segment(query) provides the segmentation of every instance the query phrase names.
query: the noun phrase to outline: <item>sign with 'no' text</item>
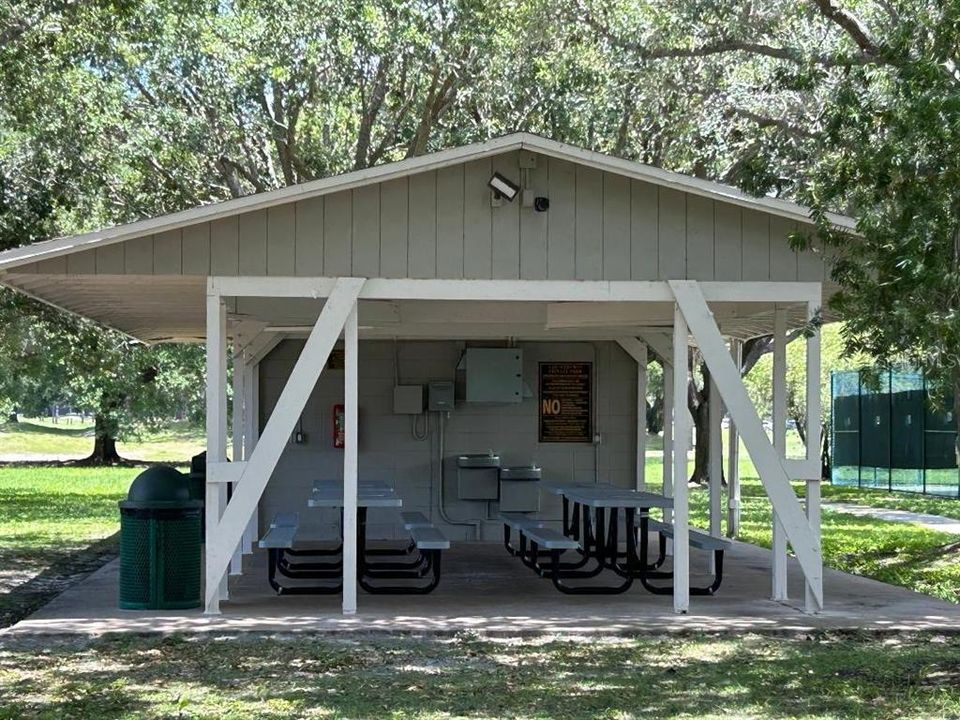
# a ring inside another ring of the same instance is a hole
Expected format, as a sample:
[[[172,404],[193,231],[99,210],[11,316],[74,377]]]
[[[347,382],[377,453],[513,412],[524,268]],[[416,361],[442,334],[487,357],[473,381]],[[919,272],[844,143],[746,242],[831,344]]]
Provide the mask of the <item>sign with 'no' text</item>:
[[[592,362],[540,362],[539,370],[539,442],[544,443],[592,443]]]

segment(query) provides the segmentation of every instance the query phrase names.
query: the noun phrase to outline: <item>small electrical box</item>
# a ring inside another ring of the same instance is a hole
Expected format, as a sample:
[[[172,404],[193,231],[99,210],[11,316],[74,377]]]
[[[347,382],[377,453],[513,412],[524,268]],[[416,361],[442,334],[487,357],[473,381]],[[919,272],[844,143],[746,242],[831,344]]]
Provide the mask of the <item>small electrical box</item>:
[[[421,414],[424,409],[424,389],[422,385],[398,385],[394,387],[394,414]]]
[[[449,381],[442,381],[440,382],[431,382],[428,386],[428,410],[432,412],[450,412],[454,410],[455,402],[455,396],[454,383]]]

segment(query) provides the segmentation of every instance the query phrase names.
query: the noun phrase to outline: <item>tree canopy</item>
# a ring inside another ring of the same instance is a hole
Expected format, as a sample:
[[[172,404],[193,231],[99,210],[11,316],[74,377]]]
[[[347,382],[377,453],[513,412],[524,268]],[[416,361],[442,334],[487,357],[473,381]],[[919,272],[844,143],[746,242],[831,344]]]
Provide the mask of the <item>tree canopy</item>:
[[[926,0],[807,0],[638,2],[634,0],[525,0],[489,4],[476,0],[244,1],[9,0],[0,4],[0,246],[9,246],[253,193],[516,130],[532,131],[589,148],[740,186],[751,193],[795,199],[811,206],[818,230],[793,241],[829,253],[840,290],[831,313],[845,320],[845,346],[881,364],[907,361],[944,385],[960,385],[960,70],[960,5]],[[859,232],[840,234],[827,221],[828,210],[851,214]],[[109,356],[110,340],[94,353]]]

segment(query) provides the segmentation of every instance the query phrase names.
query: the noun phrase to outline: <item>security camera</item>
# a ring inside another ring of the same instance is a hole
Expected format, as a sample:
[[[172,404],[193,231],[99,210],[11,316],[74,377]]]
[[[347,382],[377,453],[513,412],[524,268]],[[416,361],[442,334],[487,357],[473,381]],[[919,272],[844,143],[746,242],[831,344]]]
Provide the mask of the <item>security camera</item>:
[[[511,203],[515,199],[520,190],[519,186],[496,171],[487,183],[493,192],[496,199],[504,199]]]
[[[549,198],[540,196],[537,196],[534,201],[534,209],[538,212],[544,212],[548,210],[550,205]]]

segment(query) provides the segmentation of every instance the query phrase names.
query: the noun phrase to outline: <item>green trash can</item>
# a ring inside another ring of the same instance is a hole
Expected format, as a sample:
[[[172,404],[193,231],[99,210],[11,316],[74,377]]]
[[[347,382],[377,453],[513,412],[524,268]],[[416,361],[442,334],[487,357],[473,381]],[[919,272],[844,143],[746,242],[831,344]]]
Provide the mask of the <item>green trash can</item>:
[[[120,609],[182,609],[195,608],[201,606],[201,537],[200,528],[202,503],[191,498],[188,478],[172,467],[155,466],[141,473],[132,483],[126,500],[119,503],[121,518],[119,603]]]

